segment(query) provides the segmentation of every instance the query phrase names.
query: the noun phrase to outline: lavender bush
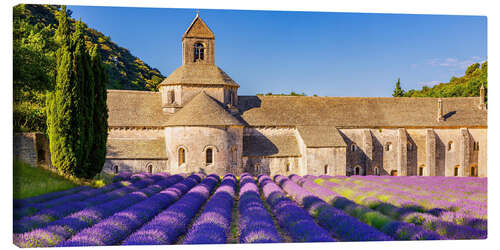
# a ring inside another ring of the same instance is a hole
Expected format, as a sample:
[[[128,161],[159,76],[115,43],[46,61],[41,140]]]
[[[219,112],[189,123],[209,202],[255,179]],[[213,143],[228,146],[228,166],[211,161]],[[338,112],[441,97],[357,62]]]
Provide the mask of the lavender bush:
[[[384,241],[393,240],[393,238],[371,227],[348,215],[343,211],[333,207],[324,201],[285,177],[278,174],[275,179],[283,189],[285,191],[294,197],[309,213],[312,216],[317,220],[319,225],[328,230],[331,234],[344,241]],[[302,180],[302,178],[296,175],[292,175],[292,177],[296,182],[304,184],[311,184],[306,180]],[[332,197],[332,194],[327,193],[326,190],[321,190],[324,197]]]
[[[175,175],[140,190],[128,194],[121,198],[90,207],[59,220],[49,223],[46,227],[22,234],[14,234],[14,243],[21,247],[43,247],[54,246],[65,240],[81,230],[88,227],[105,218],[121,210],[147,198],[151,193],[160,191],[182,180],[181,176]]]
[[[194,223],[184,239],[183,244],[221,244],[226,243],[228,233],[230,228],[233,204],[235,195],[236,183],[237,182],[236,177],[232,174],[226,174],[222,180],[220,187],[216,191],[213,196],[208,202],[199,218]]]
[[[281,227],[287,231],[295,242],[320,242],[337,241],[332,238],[326,230],[317,225],[307,212],[302,209],[285,195],[279,186],[274,183],[269,176],[264,175],[260,175],[258,179],[260,187],[262,188],[267,203],[269,204]]]
[[[191,176],[167,189],[126,209],[114,214],[106,219],[78,233],[69,239],[56,246],[101,246],[118,244],[139,227],[151,219],[163,209],[169,206],[179,199],[180,197],[194,186],[201,181],[201,175],[191,175]]]
[[[259,194],[259,190],[255,182],[254,177],[245,173],[240,176],[240,183],[239,204],[238,208],[240,215],[239,225],[241,229],[240,236],[240,243],[274,243],[283,242],[283,239],[279,235],[271,216],[266,210]]]
[[[159,214],[153,219],[123,241],[122,245],[146,245],[171,244],[175,242],[178,236],[186,232],[189,223],[203,204],[208,198],[211,192],[219,181],[219,176],[215,175],[209,175],[198,185],[192,189],[178,201],[167,209]]]

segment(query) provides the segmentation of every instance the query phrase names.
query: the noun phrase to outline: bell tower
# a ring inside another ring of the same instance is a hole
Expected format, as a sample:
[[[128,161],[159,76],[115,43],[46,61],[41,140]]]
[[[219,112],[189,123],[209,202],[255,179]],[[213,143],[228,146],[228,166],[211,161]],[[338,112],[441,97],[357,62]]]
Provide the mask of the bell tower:
[[[195,18],[189,27],[184,34],[182,38],[183,60],[183,64],[208,64],[215,65],[214,56],[214,42],[215,36],[213,33],[201,18],[197,14]]]

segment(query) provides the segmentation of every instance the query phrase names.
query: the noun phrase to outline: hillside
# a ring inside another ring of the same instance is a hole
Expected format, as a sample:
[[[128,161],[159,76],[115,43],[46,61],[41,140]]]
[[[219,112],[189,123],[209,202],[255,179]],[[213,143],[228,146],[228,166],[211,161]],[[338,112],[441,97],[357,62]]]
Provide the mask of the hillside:
[[[484,84],[486,95],[485,101],[487,102],[487,91],[488,87],[487,74],[487,61],[482,64],[476,63],[469,66],[462,77],[451,77],[450,81],[446,83],[441,83],[432,87],[423,86],[421,90],[416,90],[412,89],[404,92],[402,97],[466,97],[479,96],[481,84]]]
[[[14,131],[18,132],[29,131],[36,131],[45,132],[45,96],[48,91],[52,91],[54,86],[56,70],[56,52],[58,47],[54,39],[58,24],[56,16],[60,6],[50,5],[37,5],[21,4],[13,7],[13,77],[14,103],[13,107]],[[157,86],[165,77],[156,69],[151,67],[138,58],[134,56],[126,49],[111,41],[110,37],[85,25],[85,38],[88,48],[97,43],[109,78],[107,89],[145,90],[157,91]],[[71,24],[75,23],[75,19],[70,19]],[[71,16],[71,10],[67,14]]]
[[[85,38],[89,47],[93,44],[99,44],[100,53],[108,71],[109,81],[108,88],[113,89],[150,90],[156,90],[157,85],[165,78],[158,69],[152,68],[141,60],[133,55],[125,48],[119,46],[115,43],[111,41],[109,36],[106,36],[100,32],[86,26]],[[38,26],[38,30],[48,27],[48,31],[53,35],[58,26],[56,16],[59,6],[53,5],[36,5],[22,4],[14,7],[14,19],[18,18],[25,21],[34,26]],[[23,36],[29,36],[29,34],[20,34]],[[73,23],[76,20],[70,19]]]

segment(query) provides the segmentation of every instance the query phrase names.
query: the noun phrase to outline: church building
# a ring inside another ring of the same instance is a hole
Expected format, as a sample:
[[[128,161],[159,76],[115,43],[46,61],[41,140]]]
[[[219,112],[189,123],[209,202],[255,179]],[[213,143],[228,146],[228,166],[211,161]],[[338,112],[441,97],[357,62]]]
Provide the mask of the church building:
[[[487,111],[484,101],[484,88],[480,97],[438,98],[311,97],[307,96],[238,96],[239,84],[215,64],[215,35],[201,18],[197,15],[182,37],[182,65],[170,74],[159,86],[159,92],[119,90],[108,90],[109,130],[106,161],[103,171],[110,172],[130,171],[167,172],[174,173],[201,172],[222,174],[230,172],[236,174],[247,172],[254,174],[344,175],[449,176],[487,176]]]

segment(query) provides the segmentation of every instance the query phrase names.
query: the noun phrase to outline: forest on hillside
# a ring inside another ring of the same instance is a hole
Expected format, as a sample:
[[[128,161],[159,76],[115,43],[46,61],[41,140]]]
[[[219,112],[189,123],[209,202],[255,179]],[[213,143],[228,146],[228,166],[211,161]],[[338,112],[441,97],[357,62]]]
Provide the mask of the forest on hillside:
[[[46,93],[52,91],[54,87],[56,71],[56,52],[58,47],[54,39],[55,32],[58,26],[57,15],[60,5],[39,5],[21,4],[13,7],[13,102],[14,128],[14,132],[35,131],[45,132],[45,101]],[[149,90],[157,92],[157,86],[165,78],[159,70],[151,67],[124,48],[111,41],[110,37],[84,24],[84,37],[87,48],[97,45],[109,79],[107,89]],[[70,22],[74,24],[75,20],[70,18]],[[72,11],[68,10],[69,17]]]
[[[433,87],[424,86],[419,90],[411,89],[407,91],[401,89],[399,79],[393,93],[393,97],[470,97],[479,96],[481,85],[484,85],[486,94],[485,101],[487,104],[487,95],[488,83],[487,79],[488,63],[487,61],[481,64],[475,63],[469,66],[464,73],[464,75],[459,77],[452,76],[448,83],[442,83],[432,86]]]

